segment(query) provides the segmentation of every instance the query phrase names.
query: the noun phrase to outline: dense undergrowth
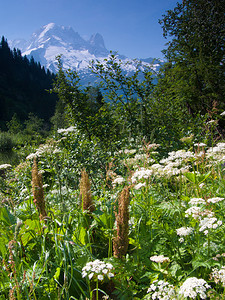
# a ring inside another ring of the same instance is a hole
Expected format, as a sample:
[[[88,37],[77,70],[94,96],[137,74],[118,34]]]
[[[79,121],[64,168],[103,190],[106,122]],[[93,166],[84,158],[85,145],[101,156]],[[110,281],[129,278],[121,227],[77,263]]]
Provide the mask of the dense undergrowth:
[[[1,299],[173,299],[198,298],[223,299],[225,279],[224,199],[225,182],[224,165],[225,143],[218,141],[209,147],[204,143],[193,143],[193,136],[182,140],[186,143],[182,149],[173,151],[166,154],[163,145],[143,141],[127,143],[127,147],[113,153],[104,153],[95,141],[89,142],[76,127],[59,130],[56,136],[34,150],[16,168],[6,163],[0,166],[1,207],[0,222],[1,226],[0,241],[1,270],[0,275],[0,291]]]
[[[64,72],[62,60],[58,57],[59,71],[51,91],[57,94],[59,98],[54,115],[46,126],[42,119],[30,114],[23,125],[15,114],[6,125],[8,132],[0,132],[0,300],[57,299],[77,300],[96,299],[225,299],[225,239],[224,212],[225,204],[224,81],[224,1],[184,0],[161,19],[164,35],[172,38],[164,52],[167,62],[157,72],[143,62],[136,62],[136,70],[130,74],[124,74],[118,55],[111,54],[103,63],[98,62],[92,66],[92,71],[102,80],[99,87],[80,87],[78,74],[70,70]],[[41,105],[41,109],[48,113],[45,106]]]

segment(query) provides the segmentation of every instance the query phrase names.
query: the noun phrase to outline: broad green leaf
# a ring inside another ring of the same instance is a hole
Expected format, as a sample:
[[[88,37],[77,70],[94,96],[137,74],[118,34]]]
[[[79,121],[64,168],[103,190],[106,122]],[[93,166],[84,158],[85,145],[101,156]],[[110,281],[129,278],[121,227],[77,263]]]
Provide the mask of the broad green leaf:
[[[16,224],[16,219],[10,212],[6,207],[1,207],[0,210],[0,221],[2,221],[6,226],[10,226]]]

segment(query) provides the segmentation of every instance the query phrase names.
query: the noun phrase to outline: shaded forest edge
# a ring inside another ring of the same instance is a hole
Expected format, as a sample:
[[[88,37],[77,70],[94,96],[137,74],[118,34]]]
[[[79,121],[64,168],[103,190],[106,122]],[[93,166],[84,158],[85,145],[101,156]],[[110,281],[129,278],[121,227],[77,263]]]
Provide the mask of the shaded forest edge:
[[[29,113],[32,113],[46,122],[48,122],[50,118],[54,113],[57,100],[57,96],[55,94],[51,94],[47,91],[51,88],[55,75],[48,70],[47,70],[32,58],[29,60],[26,56],[22,56],[21,51],[18,49],[11,50],[8,45],[7,41],[3,35],[0,44],[0,122],[0,128],[5,131],[6,127],[6,122],[10,121],[16,113],[18,119],[23,123],[28,119]]]

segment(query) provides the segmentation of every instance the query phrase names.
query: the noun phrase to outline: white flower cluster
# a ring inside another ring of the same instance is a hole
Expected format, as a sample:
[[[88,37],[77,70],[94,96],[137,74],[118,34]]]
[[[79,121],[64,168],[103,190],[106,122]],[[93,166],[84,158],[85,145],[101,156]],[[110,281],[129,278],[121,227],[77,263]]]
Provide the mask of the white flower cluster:
[[[221,143],[219,143],[214,147],[209,148],[206,152],[206,157],[212,160],[217,163],[220,162],[224,161],[225,159],[225,143],[219,142]]]
[[[142,178],[146,179],[150,177],[153,173],[153,171],[148,169],[142,168],[139,170],[135,171],[135,172],[132,177],[131,179],[132,183],[136,183],[136,181],[142,179]]]
[[[0,170],[5,170],[9,168],[11,168],[13,167],[9,164],[4,164],[0,165]]]
[[[147,292],[152,297],[149,299],[157,299],[164,300],[175,299],[175,293],[174,286],[165,281],[161,280],[154,280]]]
[[[134,186],[134,189],[138,190],[139,189],[140,189],[145,186],[146,186],[146,182],[142,183],[141,182],[139,183],[138,184]]]
[[[39,157],[43,155],[44,154],[49,153],[53,153],[53,154],[61,152],[61,150],[56,147],[52,145],[46,144],[42,144],[44,145],[40,145],[40,146],[35,153],[33,153],[29,154],[26,158],[28,160],[33,159],[35,157]]]
[[[136,149],[132,149],[128,150],[130,149],[125,149],[124,152],[124,154],[132,154],[136,153]],[[122,150],[122,152],[123,152],[123,151]]]
[[[93,279],[102,280],[104,280],[105,275],[106,276],[109,278],[115,277],[114,276],[114,274],[110,271],[113,269],[113,265],[109,263],[106,263],[100,260],[96,259],[96,260],[92,262],[88,262],[82,270],[82,277],[88,277],[90,281],[93,277]]]
[[[162,145],[154,143],[152,144],[148,144],[143,147],[143,149],[147,148],[149,150],[154,150],[161,146]]]
[[[206,294],[207,289],[211,288],[211,286],[207,284],[207,282],[203,279],[199,279],[195,277],[191,277],[186,280],[185,281],[180,288],[179,293],[185,297],[189,297],[193,299],[195,299],[199,296],[202,299],[206,299],[207,295]]]
[[[206,201],[204,199],[200,198],[191,198],[189,202],[189,204],[194,205],[202,204],[206,204]]]
[[[224,200],[224,198],[218,197],[213,197],[215,198],[210,198],[206,201],[209,203],[216,203]]]
[[[169,156],[168,159],[173,160],[175,160],[179,158],[183,160],[187,160],[194,157],[194,153],[190,151],[186,151],[182,149],[181,150],[169,152]]]
[[[177,235],[180,236],[186,236],[190,234],[193,230],[193,228],[189,227],[182,227],[177,229],[176,228]]]
[[[212,271],[211,276],[211,278],[213,278],[215,283],[218,284],[218,283],[222,283],[222,284],[225,288],[225,266],[224,266],[219,270],[218,268],[214,268]]]
[[[191,216],[195,219],[198,219],[200,215],[201,209],[200,207],[196,206],[192,206],[186,210],[185,213],[185,217],[187,217]]]
[[[168,177],[175,176],[188,172],[191,166],[186,163],[195,156],[193,152],[182,150],[177,150],[179,151],[174,151],[169,153],[167,158],[162,159],[160,160],[160,164],[153,164],[151,167],[155,174],[159,176],[164,176]]]
[[[204,143],[195,143],[194,146],[201,147],[203,147],[208,146]]]
[[[155,256],[157,255],[150,257],[150,260],[157,263],[169,262],[170,261],[169,257],[165,257],[164,255]]]
[[[217,218],[215,217],[205,217],[204,219],[200,220],[200,224],[199,225],[200,227],[199,231],[204,231],[204,234],[207,235],[208,233],[208,229],[216,229],[217,227],[222,225],[222,221],[217,221]]]
[[[117,184],[122,184],[125,180],[122,176],[118,176],[113,180],[112,185],[115,186]]]
[[[76,127],[72,126],[69,127],[65,129],[58,129],[57,132],[63,135],[68,135],[68,133],[76,131]]]

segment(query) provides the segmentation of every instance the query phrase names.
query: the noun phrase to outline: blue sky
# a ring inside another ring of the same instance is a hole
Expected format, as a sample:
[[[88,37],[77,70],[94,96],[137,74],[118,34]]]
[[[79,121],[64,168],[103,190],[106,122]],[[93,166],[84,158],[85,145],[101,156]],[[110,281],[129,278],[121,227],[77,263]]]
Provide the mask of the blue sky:
[[[44,25],[52,22],[58,25],[70,26],[82,36],[88,38],[93,34],[98,32],[103,36],[107,50],[114,50],[131,58],[142,58],[153,57],[158,58],[163,57],[161,52],[165,47],[166,40],[163,38],[162,29],[158,21],[166,11],[175,7],[177,2],[181,2],[181,0],[0,0],[0,9],[1,13],[0,24],[0,36],[4,36],[9,40],[20,38],[28,39],[32,33]]]

